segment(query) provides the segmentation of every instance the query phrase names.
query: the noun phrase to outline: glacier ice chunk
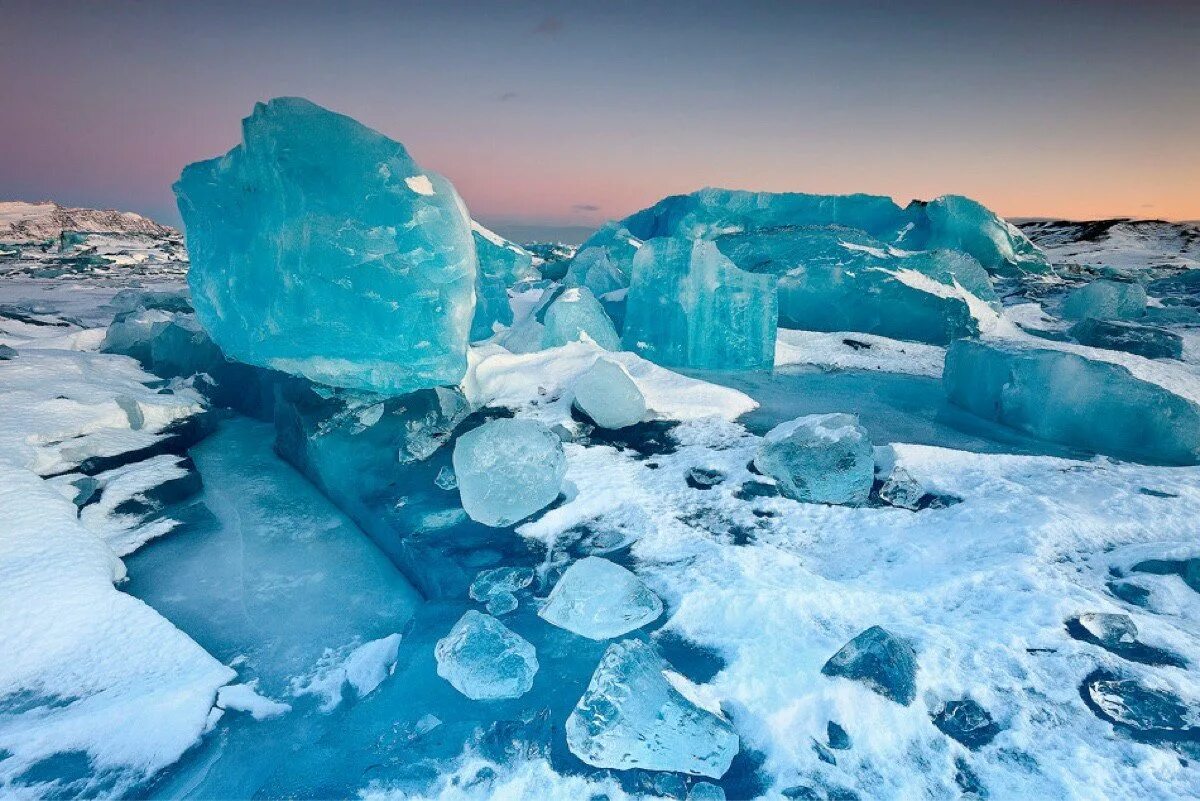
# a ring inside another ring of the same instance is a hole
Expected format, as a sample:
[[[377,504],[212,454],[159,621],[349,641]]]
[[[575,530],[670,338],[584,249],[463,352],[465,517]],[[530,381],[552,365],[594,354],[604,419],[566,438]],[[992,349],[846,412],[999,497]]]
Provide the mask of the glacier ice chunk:
[[[575,407],[602,428],[613,429],[623,428],[641,422],[646,413],[646,405],[644,397],[636,384],[621,365],[601,357],[577,379],[573,387]]]
[[[455,445],[452,460],[463,507],[471,518],[486,525],[498,527],[511,525],[549,505],[557,499],[567,468],[561,440],[541,422],[528,419],[499,419],[490,421],[462,435]]]
[[[574,563],[565,571],[551,592],[538,615],[549,623],[593,640],[602,640],[620,636],[643,626],[658,618],[663,610],[662,601],[634,573],[606,559],[590,555]]]
[[[487,339],[493,334],[496,325],[507,326],[513,322],[513,314],[508,295],[508,289],[518,282],[537,278],[537,272],[533,265],[533,254],[473,220],[471,225],[477,257],[478,269],[476,292],[476,303],[471,332],[471,341]]]
[[[1159,328],[1130,323],[1087,318],[1071,327],[1070,334],[1073,339],[1083,345],[1127,352],[1153,359],[1158,358],[1181,359],[1183,350],[1183,340],[1178,334]]]
[[[585,336],[606,350],[620,350],[620,339],[602,306],[587,287],[572,287],[564,289],[545,309],[543,319],[544,329],[542,348],[556,347],[580,340]]]
[[[1123,319],[1130,319],[1142,316],[1146,312],[1147,296],[1144,287],[1137,283],[1116,281],[1107,279],[1098,279],[1071,291],[1063,301],[1062,314],[1065,319],[1080,320],[1091,318],[1100,320]]]
[[[588,287],[597,297],[629,287],[632,270],[632,261],[643,243],[617,222],[608,222],[589,237],[580,247],[570,262],[564,280],[565,285]]]
[[[752,274],[738,268],[711,241],[662,238],[646,242],[634,257],[632,282],[627,296],[623,332],[624,348],[662,365],[722,370],[769,369],[773,366],[778,313],[775,276]]]
[[[874,691],[904,706],[910,705],[916,697],[916,680],[917,664],[915,652],[909,644],[879,626],[872,626],[847,643],[825,663],[821,672],[830,677],[838,676],[861,682]]]
[[[927,203],[915,202],[909,207],[924,214],[916,214],[917,237],[910,232],[904,239],[905,247],[910,247],[907,240],[919,237],[919,229],[924,228],[924,236],[919,239],[919,249],[928,250],[944,248],[958,250],[970,255],[990,272],[1003,275],[1015,275],[1021,273],[1047,273],[1050,269],[1050,264],[1044,253],[1021,231],[976,201],[959,195],[945,195]]]
[[[967,697],[947,702],[933,717],[933,724],[945,734],[970,749],[975,750],[991,742],[1001,730],[988,711],[973,699]]]
[[[1015,342],[965,340],[954,341],[947,351],[943,381],[949,400],[979,416],[997,421],[1047,440],[1114,457],[1159,464],[1185,465],[1200,464],[1200,405],[1162,385],[1135,376],[1128,367],[1067,351]]]
[[[647,643],[633,639],[609,645],[587,688],[566,722],[566,739],[570,751],[587,764],[600,768],[669,771],[718,778],[725,774],[739,749],[738,737],[727,719],[692,702],[663,674],[667,666]]]
[[[474,610],[468,610],[445,637],[437,642],[435,649],[438,675],[445,679],[461,693],[474,700],[516,699],[530,690],[539,667],[534,646],[493,617]]]
[[[456,383],[465,374],[467,341],[474,309],[476,258],[469,216],[448,180],[419,168],[402,145],[346,117],[299,98],[279,98],[257,106],[243,124],[243,142],[223,157],[188,165],[174,188],[186,229],[191,264],[188,276],[197,317],[224,353],[238,361],[300,375],[320,383],[393,395],[431,386]]]
[[[782,495],[802,502],[850,505],[862,505],[867,501],[874,478],[873,448],[867,434],[854,415],[835,413],[804,416],[781,424],[767,432],[754,458],[754,467],[776,480]]]

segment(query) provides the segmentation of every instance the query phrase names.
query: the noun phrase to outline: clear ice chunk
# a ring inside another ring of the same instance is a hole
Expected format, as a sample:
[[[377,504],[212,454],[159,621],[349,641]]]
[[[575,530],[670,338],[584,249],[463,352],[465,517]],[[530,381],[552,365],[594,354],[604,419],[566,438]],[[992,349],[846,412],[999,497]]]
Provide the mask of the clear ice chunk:
[[[1147,304],[1147,295],[1144,287],[1137,283],[1099,279],[1071,291],[1063,301],[1062,314],[1064,318],[1074,320],[1092,318],[1100,320],[1129,319],[1140,317],[1145,313]]]
[[[523,567],[503,567],[484,570],[479,572],[469,589],[469,594],[472,599],[485,604],[499,595],[510,595],[529,586],[533,581],[535,576],[533,568]]]
[[[493,336],[496,325],[507,326],[513,323],[513,315],[507,290],[519,281],[535,279],[539,276],[533,265],[533,254],[472,220],[471,224],[478,264],[475,311],[472,323],[471,340],[476,342]]]
[[[902,467],[895,467],[884,481],[879,491],[880,499],[892,506],[914,511],[920,508],[920,504],[926,493],[924,486]]]
[[[591,291],[585,287],[569,287],[564,290],[546,307],[543,320],[544,328],[542,347],[547,348],[564,345],[586,337],[604,349],[612,351],[620,350],[620,340],[610,319]]]
[[[561,440],[543,424],[534,419],[495,419],[461,435],[455,446],[452,459],[463,508],[471,518],[486,525],[498,527],[511,525],[546,507],[557,499],[566,471],[566,462]]]
[[[602,428],[615,429],[627,427],[641,422],[646,413],[646,405],[644,397],[636,384],[621,365],[601,357],[575,381],[574,388],[574,406]]]
[[[949,400],[975,414],[1021,430],[1038,437],[1088,451],[1131,460],[1158,464],[1189,465],[1200,463],[1200,405],[1159,384],[1137,378],[1127,367],[1065,351],[1013,342],[958,340],[947,351],[943,381]]]
[[[916,697],[916,680],[917,664],[915,652],[909,644],[879,626],[872,626],[847,643],[825,663],[821,671],[824,675],[842,677],[863,683],[874,691],[904,706],[910,705]]]
[[[223,157],[188,165],[174,188],[185,225],[191,265],[188,276],[197,317],[224,353],[241,362],[301,375],[319,383],[395,395],[426,387],[457,383],[465,373],[467,341],[474,311],[476,257],[469,216],[448,180],[419,168],[402,145],[346,117],[299,98],[279,98],[257,106],[243,124],[243,142]]]
[[[867,434],[854,415],[835,413],[805,416],[781,424],[767,432],[754,458],[754,466],[763,473],[775,479],[783,495],[802,502],[858,506],[866,503],[874,480],[873,448]]]
[[[632,282],[626,301],[623,334],[623,347],[661,365],[720,370],[770,369],[773,365],[778,312],[775,276],[752,274],[738,268],[709,241],[668,238],[646,241],[634,259]]]
[[[739,737],[725,718],[690,701],[663,673],[668,668],[647,642],[628,640],[609,645],[587,688],[566,722],[566,737],[569,750],[587,764],[600,768],[669,771],[718,778],[725,774],[739,749]]]
[[[530,690],[539,667],[534,646],[493,617],[474,610],[468,610],[445,637],[436,643],[435,652],[438,674],[462,694],[474,700],[489,700],[518,698]]]
[[[908,207],[914,211],[916,237],[911,232],[902,238],[903,247],[910,247],[910,239],[923,250],[944,248],[958,250],[970,255],[990,272],[1003,275],[1016,275],[1020,273],[1045,273],[1050,271],[1050,264],[1044,253],[1017,228],[974,200],[959,195],[945,195],[927,203],[914,202]],[[922,226],[926,236],[920,237]]]
[[[574,563],[565,571],[551,592],[539,614],[546,622],[596,641],[617,637],[641,627],[657,619],[663,611],[662,601],[634,573],[606,559],[590,555]]]

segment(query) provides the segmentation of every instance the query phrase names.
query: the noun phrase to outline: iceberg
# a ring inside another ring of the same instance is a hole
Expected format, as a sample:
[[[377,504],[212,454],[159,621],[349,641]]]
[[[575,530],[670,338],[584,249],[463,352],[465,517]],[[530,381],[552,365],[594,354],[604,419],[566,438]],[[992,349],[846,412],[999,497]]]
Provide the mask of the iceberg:
[[[1183,340],[1178,334],[1159,328],[1129,323],[1089,318],[1073,325],[1069,332],[1073,339],[1083,345],[1127,352],[1152,359],[1158,358],[1181,359],[1183,350]]]
[[[587,764],[600,768],[669,771],[716,778],[724,776],[739,749],[738,736],[725,718],[690,701],[663,672],[668,668],[647,642],[628,640],[608,646],[585,692],[566,721],[566,737],[569,750]]]
[[[637,385],[621,365],[608,359],[600,358],[577,379],[573,387],[574,395],[574,406],[600,427],[610,429],[624,428],[641,422],[646,413],[646,402]]]
[[[861,633],[845,645],[824,664],[821,673],[827,676],[842,677],[860,682],[881,695],[906,707],[915,700],[917,663],[915,653],[910,645],[879,626],[873,626]]]
[[[1097,453],[1154,464],[1191,465],[1200,463],[1200,404],[1192,397],[1180,393],[1185,389],[1146,379],[1163,377],[1147,371],[1157,363],[1139,362],[1131,356],[1128,363],[1105,362],[1079,353],[1013,341],[963,340],[955,341],[947,351],[943,383],[950,401],[979,416],[997,421],[1046,440]]]
[[[641,627],[657,619],[663,611],[662,601],[634,573],[606,559],[591,555],[574,563],[565,571],[551,592],[538,615],[551,624],[596,641],[617,637]]]
[[[633,260],[643,243],[617,222],[610,221],[601,227],[582,244],[569,264],[564,280],[565,285],[586,287],[597,297],[629,287]]]
[[[530,690],[539,667],[534,646],[492,617],[474,610],[468,610],[445,637],[434,646],[438,674],[464,695],[474,700],[492,700],[518,698]]]
[[[544,330],[542,342],[542,348],[558,347],[586,337],[604,349],[614,351],[620,349],[620,339],[606,313],[591,291],[585,287],[569,287],[561,291],[545,308],[543,319]]]
[[[802,502],[858,506],[866,503],[874,480],[873,448],[865,430],[854,415],[834,413],[801,417],[781,424],[767,432],[754,458],[754,466],[763,473],[775,479],[783,495]]]
[[[463,508],[471,518],[486,525],[500,527],[512,525],[549,505],[557,499],[567,468],[561,440],[541,422],[528,419],[499,419],[490,421],[462,435],[456,443],[452,458]]]
[[[187,166],[174,187],[186,229],[191,265],[188,276],[197,317],[224,353],[241,362],[299,375],[320,383],[393,395],[459,381],[466,371],[466,348],[474,311],[476,256],[469,215],[447,179],[419,168],[402,145],[346,117],[299,98],[279,98],[257,106],[243,124],[243,143],[222,157]]]
[[[905,243],[919,243],[921,249],[954,249],[970,255],[991,273],[1010,276],[1026,273],[1042,274],[1050,271],[1050,264],[1044,253],[1018,229],[976,201],[962,196],[945,195],[927,203],[913,202],[909,208],[916,212],[915,237],[911,231],[903,237]],[[925,236],[919,236],[923,227]]]
[[[513,323],[513,315],[508,295],[508,289],[520,281],[537,279],[538,274],[533,265],[533,254],[472,220],[471,227],[477,256],[478,268],[476,291],[476,303],[470,337],[473,342],[491,337],[497,325],[507,326]]]
[[[1071,291],[1063,301],[1062,314],[1064,318],[1074,320],[1092,318],[1100,320],[1129,319],[1140,317],[1146,312],[1147,296],[1144,287],[1138,283],[1122,282],[1106,279],[1099,279]]]
[[[645,243],[634,258],[632,283],[627,297],[623,333],[623,347],[663,366],[724,370],[746,370],[769,369],[773,366],[778,313],[775,276],[746,273],[722,254],[711,241],[661,237]]]

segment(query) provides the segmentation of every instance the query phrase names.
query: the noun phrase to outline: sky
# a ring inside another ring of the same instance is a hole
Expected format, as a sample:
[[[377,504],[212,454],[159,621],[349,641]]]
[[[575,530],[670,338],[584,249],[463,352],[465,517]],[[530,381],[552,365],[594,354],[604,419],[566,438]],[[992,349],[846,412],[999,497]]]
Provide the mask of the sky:
[[[239,122],[260,99],[296,94],[356,118],[404,143],[421,166],[449,177],[476,217],[504,232],[582,231],[649,205],[664,196],[708,186],[822,193],[870,192],[905,201],[951,193],[970,195],[1006,216],[1200,218],[1200,0],[1181,2],[984,2],[665,2],[417,3],[346,0],[338,3],[0,0],[0,197],[139,211],[167,223],[179,222],[170,186],[185,164],[225,152],[240,139]]]

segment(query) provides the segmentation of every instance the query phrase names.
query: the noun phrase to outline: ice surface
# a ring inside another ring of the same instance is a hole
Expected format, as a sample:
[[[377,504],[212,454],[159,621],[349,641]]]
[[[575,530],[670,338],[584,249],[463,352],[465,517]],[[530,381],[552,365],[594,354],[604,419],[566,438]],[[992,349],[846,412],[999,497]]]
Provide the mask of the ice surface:
[[[634,573],[606,559],[590,555],[574,563],[565,571],[551,592],[539,614],[547,622],[593,640],[603,640],[620,636],[656,620],[663,612],[662,602]]]
[[[509,301],[508,289],[519,281],[537,278],[537,273],[533,265],[533,254],[472,220],[471,225],[478,264],[476,303],[470,337],[473,342],[491,337],[496,325],[507,326],[513,322],[512,308]]]
[[[1163,358],[1180,359],[1183,354],[1183,340],[1178,334],[1159,328],[1128,323],[1087,318],[1071,327],[1070,334],[1081,345],[1122,351],[1149,358]]]
[[[298,98],[280,98],[257,106],[243,124],[243,143],[223,157],[187,166],[175,188],[186,229],[191,265],[188,275],[197,316],[224,352],[239,361],[301,375],[324,384],[395,394],[460,380],[465,369],[465,352],[474,309],[476,259],[469,217],[453,187],[443,177],[420,169],[400,144],[352,120]]]
[[[916,697],[916,679],[917,665],[916,656],[911,646],[880,626],[873,626],[858,635],[844,646],[825,663],[821,672],[828,676],[838,676],[861,682],[876,692],[902,705],[910,705]]]
[[[610,221],[601,227],[582,244],[570,262],[564,281],[566,285],[588,287],[597,297],[629,287],[633,258],[643,243],[618,223]]]
[[[573,754],[592,766],[625,770],[635,768],[676,772],[718,778],[725,774],[739,749],[739,738],[727,721],[720,715],[694,704],[663,675],[667,667],[651,646],[642,641],[626,640],[608,647],[587,688],[566,723],[567,744]]]
[[[874,466],[872,445],[865,431],[853,415],[834,413],[806,416],[780,424],[767,433],[754,459],[756,468],[775,479],[783,495],[803,502],[854,505],[866,503],[873,482]]]
[[[1014,342],[959,340],[949,347],[943,381],[949,399],[976,414],[1022,430],[1041,438],[1108,455],[1161,464],[1197,464],[1200,460],[1200,406],[1193,399],[1177,394],[1162,384],[1142,379],[1155,374],[1131,372],[1146,367],[1101,361],[1074,352]],[[1098,355],[1112,352],[1092,351]]]
[[[444,639],[438,641],[435,650],[439,674],[465,696],[474,700],[490,700],[516,698],[525,694],[532,687],[538,664],[534,646],[493,617],[474,610],[468,610]]]
[[[564,290],[546,307],[543,320],[544,329],[542,348],[561,346],[585,337],[607,350],[620,350],[620,339],[603,308],[589,289],[585,287],[572,287]]]
[[[1075,320],[1090,318],[1104,320],[1138,318],[1146,312],[1147,298],[1145,289],[1139,283],[1121,282],[1105,279],[1099,279],[1076,289],[1069,293],[1063,302],[1062,313],[1064,318]]]
[[[621,365],[608,359],[600,358],[577,379],[573,387],[575,407],[602,428],[617,429],[633,425],[641,421],[646,413],[646,402],[637,385]]]
[[[757,275],[740,270],[709,241],[668,238],[645,242],[634,258],[632,282],[627,298],[623,334],[623,347],[661,365],[697,368],[736,370],[770,369],[773,364],[778,313],[775,276]]]
[[[489,614],[496,616],[504,615],[515,610],[519,604],[516,593],[527,587],[533,582],[535,575],[534,569],[527,567],[500,567],[481,571],[469,588],[469,594],[472,599],[485,604]]]
[[[491,526],[508,526],[546,507],[558,497],[566,467],[561,441],[542,422],[526,419],[501,419],[490,421],[462,435],[455,444],[453,462],[463,507],[472,519]]]

